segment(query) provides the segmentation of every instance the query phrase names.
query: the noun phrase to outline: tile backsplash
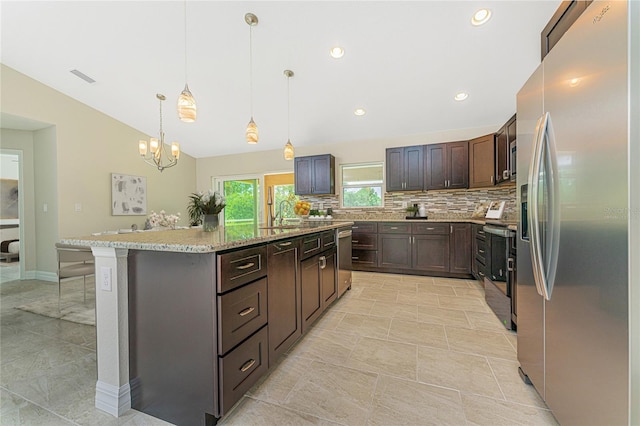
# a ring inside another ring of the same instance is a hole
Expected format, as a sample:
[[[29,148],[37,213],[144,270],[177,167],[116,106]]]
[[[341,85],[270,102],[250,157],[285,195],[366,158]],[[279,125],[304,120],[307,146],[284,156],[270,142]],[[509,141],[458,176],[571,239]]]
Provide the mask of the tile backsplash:
[[[518,220],[518,214],[516,200],[516,189],[515,184],[508,184],[500,187],[475,189],[404,192],[384,193],[384,208],[340,208],[339,195],[321,196],[302,196],[301,198],[311,202],[313,209],[324,210],[332,208],[334,218],[362,218],[399,219],[404,218],[407,214],[403,205],[410,206],[414,204],[424,204],[429,218],[470,218],[478,204],[493,201],[506,201],[503,219],[508,220]]]

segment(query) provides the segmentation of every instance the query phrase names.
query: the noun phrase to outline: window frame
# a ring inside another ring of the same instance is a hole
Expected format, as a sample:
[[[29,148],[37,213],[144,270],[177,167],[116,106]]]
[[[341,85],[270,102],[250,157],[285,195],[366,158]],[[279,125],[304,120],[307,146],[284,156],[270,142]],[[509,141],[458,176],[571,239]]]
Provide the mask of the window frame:
[[[372,162],[354,163],[348,163],[340,164],[340,209],[384,209],[385,198],[384,193],[385,195],[385,166],[384,161],[370,161]],[[353,167],[354,166],[380,166],[382,170],[382,179],[380,184],[369,184],[347,185],[344,184],[344,167]],[[376,188],[380,187],[381,201],[381,206],[344,206],[344,188],[361,188],[363,187]]]

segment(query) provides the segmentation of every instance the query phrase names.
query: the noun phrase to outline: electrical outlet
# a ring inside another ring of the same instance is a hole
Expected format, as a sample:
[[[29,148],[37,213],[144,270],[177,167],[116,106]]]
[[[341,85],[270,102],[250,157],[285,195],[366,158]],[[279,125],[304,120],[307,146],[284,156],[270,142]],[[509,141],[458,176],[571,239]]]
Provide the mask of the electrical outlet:
[[[319,209],[318,207],[319,210],[324,210],[323,203],[321,202],[317,205],[319,205]]]
[[[101,267],[100,270],[100,286],[101,290],[106,291],[112,291],[111,272],[111,268],[109,267]]]
[[[75,212],[81,212],[82,210],[82,204],[80,203],[75,203]]]
[[[407,208],[407,204],[408,205],[406,201],[403,201],[402,204],[402,208]]]
[[[49,204],[45,203],[43,205],[43,212],[47,213],[48,211],[48,205]]]

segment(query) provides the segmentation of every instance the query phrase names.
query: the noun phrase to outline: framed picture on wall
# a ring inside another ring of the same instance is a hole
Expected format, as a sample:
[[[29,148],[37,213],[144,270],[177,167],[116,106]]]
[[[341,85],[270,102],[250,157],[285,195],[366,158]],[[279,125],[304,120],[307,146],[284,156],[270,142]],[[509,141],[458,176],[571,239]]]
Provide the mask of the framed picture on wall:
[[[112,173],[111,178],[112,198],[111,202],[112,208],[112,215],[147,215],[146,184],[146,177]]]

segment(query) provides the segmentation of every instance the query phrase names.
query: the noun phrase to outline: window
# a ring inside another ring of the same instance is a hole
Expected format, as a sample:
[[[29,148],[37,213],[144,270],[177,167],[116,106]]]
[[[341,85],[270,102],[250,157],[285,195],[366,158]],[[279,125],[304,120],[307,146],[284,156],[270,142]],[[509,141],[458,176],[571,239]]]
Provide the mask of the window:
[[[346,164],[341,166],[342,188],[342,207],[383,207],[382,187],[383,183],[383,163],[378,163]]]
[[[227,178],[214,179],[214,187],[226,198],[226,206],[222,212],[223,216],[222,218],[225,226],[236,224],[257,224],[260,213],[260,206],[258,201],[260,196],[260,179],[256,177],[229,177]]]

